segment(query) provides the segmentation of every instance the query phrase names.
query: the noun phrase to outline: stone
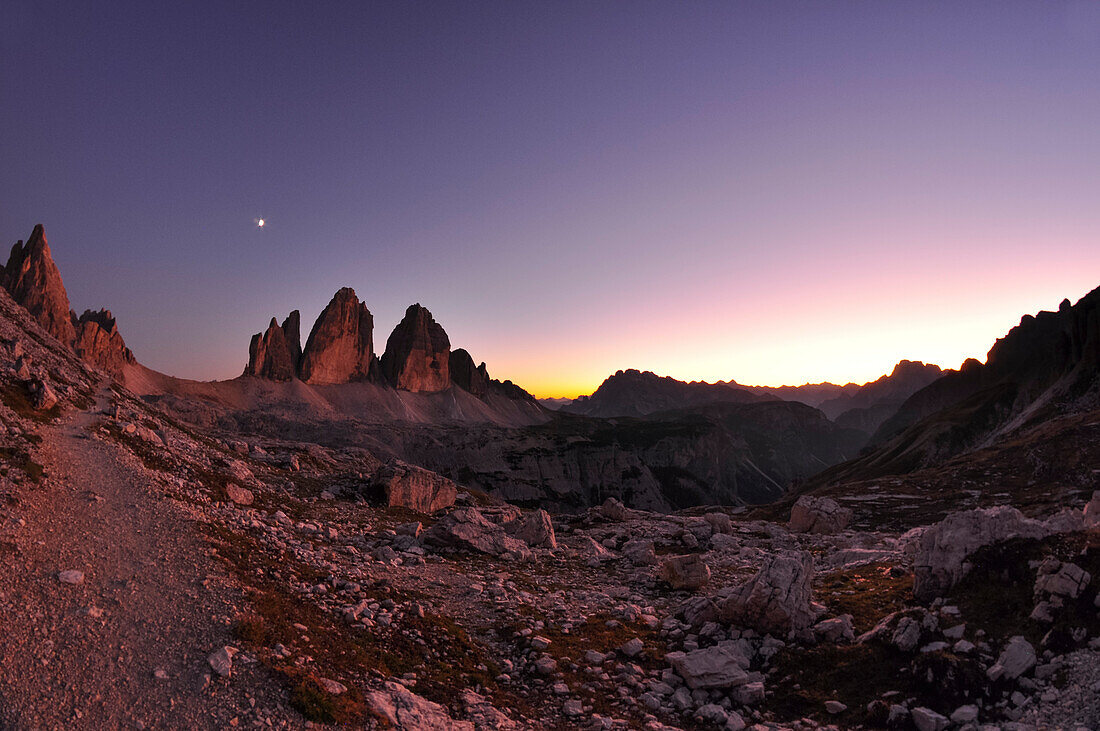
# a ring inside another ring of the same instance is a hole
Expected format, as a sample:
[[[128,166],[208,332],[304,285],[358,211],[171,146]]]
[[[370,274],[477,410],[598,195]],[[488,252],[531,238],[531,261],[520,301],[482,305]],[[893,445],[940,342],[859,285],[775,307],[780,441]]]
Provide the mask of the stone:
[[[620,652],[627,657],[632,658],[636,657],[641,654],[644,648],[644,644],[642,640],[638,638],[632,638],[623,644],[620,648]]]
[[[836,715],[844,712],[849,708],[844,703],[834,700],[825,701],[825,709],[829,714]]]
[[[914,725],[918,731],[941,731],[946,728],[949,722],[947,718],[926,707],[916,707],[911,710],[910,716]]]
[[[58,404],[59,398],[48,382],[38,379],[33,379],[29,386],[32,404],[36,410],[49,410]]]
[[[812,639],[811,627],[816,616],[811,605],[811,581],[813,573],[813,558],[808,552],[786,552],[767,556],[757,574],[744,583],[721,592],[717,604],[717,615],[720,621],[729,625],[751,628],[761,633]]]
[[[751,706],[758,705],[764,702],[765,698],[765,689],[763,681],[756,681],[746,683],[735,688],[732,693],[734,700],[738,703],[744,706]]]
[[[1089,584],[1092,578],[1089,572],[1077,565],[1069,562],[1063,563],[1054,559],[1046,559],[1038,569],[1034,592],[1037,598],[1044,594],[1072,599],[1078,598]]]
[[[387,381],[396,388],[416,392],[436,392],[445,390],[451,386],[450,369],[450,341],[445,331],[434,319],[429,311],[418,303],[407,309],[404,317],[389,336],[381,362],[381,371]]]
[[[347,691],[347,687],[341,683],[327,678],[318,678],[319,685],[328,693],[332,695],[339,695],[344,693]]]
[[[234,656],[238,651],[235,647],[223,646],[216,650],[207,657],[207,662],[213,671],[222,677],[226,677],[231,676]]]
[[[544,548],[552,550],[557,548],[557,541],[552,521],[549,514],[545,510],[539,509],[508,522],[504,524],[505,531],[512,536],[532,547]]]
[[[660,579],[676,590],[696,591],[702,588],[709,582],[711,575],[711,570],[700,554],[686,554],[667,558],[661,564],[659,574]]]
[[[624,544],[621,550],[622,555],[634,565],[636,566],[657,565],[658,559],[655,550],[654,542],[650,540],[638,539],[631,539]]]
[[[440,519],[424,533],[425,542],[434,545],[484,553],[497,556],[508,553],[523,557],[529,556],[529,550],[526,544],[506,534],[502,526],[488,521],[477,508],[460,508]]]
[[[713,512],[704,515],[704,520],[711,526],[712,534],[730,534],[734,531],[729,514]]]
[[[489,391],[491,381],[484,362],[475,367],[473,359],[465,349],[458,348],[449,354],[449,372],[452,382],[471,394],[481,397]]]
[[[807,495],[802,495],[792,508],[789,524],[790,531],[798,533],[834,534],[844,530],[850,522],[853,514],[850,509],[841,507],[836,501],[829,498],[820,498]]]
[[[74,341],[75,333],[68,297],[58,269],[53,259],[42,225],[38,223],[25,243],[19,241],[12,248],[6,265],[0,272],[0,282],[18,304],[22,305],[43,328],[58,340],[68,346]]]
[[[396,729],[416,729],[420,731],[474,731],[474,725],[470,722],[453,719],[443,707],[412,692],[401,684],[391,681],[385,681],[379,689],[364,694],[364,702],[371,713],[390,727]]]
[[[953,723],[961,725],[976,722],[979,716],[979,709],[977,705],[972,704],[968,704],[959,707],[951,714],[950,719]]]
[[[1005,679],[1010,680],[1016,679],[1034,667],[1037,661],[1035,649],[1024,637],[1018,635],[1009,639],[1002,651],[995,664],[988,669],[987,674],[991,680]]]
[[[627,510],[621,501],[612,497],[606,499],[602,505],[597,510],[599,516],[608,521],[615,522],[620,522],[627,519]]]
[[[79,570],[63,570],[58,573],[58,578],[61,583],[73,585],[79,585],[84,583],[84,573]]]
[[[373,349],[373,317],[365,305],[358,300],[354,290],[345,287],[339,290],[322,312],[312,328],[301,357],[300,376],[302,381],[312,384],[334,384],[370,380],[375,359]]]
[[[1088,530],[1100,529],[1100,491],[1094,491],[1090,500],[1086,505],[1083,511],[1084,519],[1084,527]]]
[[[228,483],[225,489],[228,497],[234,504],[245,506],[252,505],[254,501],[254,494],[249,490],[232,483]]]
[[[687,652],[672,652],[667,654],[665,658],[690,689],[731,688],[749,682],[749,677],[746,671],[749,666],[749,661],[742,652],[739,643],[727,641],[711,647]]]
[[[74,323],[75,333],[73,347],[78,356],[86,363],[117,378],[121,378],[127,365],[135,364],[136,360],[132,352],[127,348],[121,335],[118,330],[115,318],[109,310],[102,309],[96,312],[87,309]]]
[[[992,508],[976,509],[952,514],[920,534],[914,561],[914,594],[919,601],[926,601],[941,595],[960,581],[970,570],[966,559],[981,547],[1017,537],[1043,538],[1050,532],[1041,522],[1025,518],[1017,509],[1006,506],[998,506]]]
[[[296,309],[285,319],[281,327],[273,317],[266,332],[253,335],[249,348],[249,360],[243,375],[264,378],[277,381],[290,381],[298,375],[302,351],[300,343],[300,315]]]
[[[391,460],[376,471],[371,480],[370,487],[371,491],[382,496],[388,507],[402,507],[421,513],[429,514],[454,505],[458,492],[454,482],[432,471],[396,460]]]
[[[735,711],[728,711],[727,720],[724,727],[725,731],[742,731],[746,728],[746,724],[742,716]]]
[[[849,613],[841,616],[820,621],[813,628],[814,634],[819,640],[832,643],[851,642],[855,639],[854,630],[852,622],[853,618]]]
[[[902,617],[898,622],[897,626],[891,638],[891,643],[899,649],[906,652],[914,650],[919,643],[922,632],[921,624],[915,619],[911,617]]]

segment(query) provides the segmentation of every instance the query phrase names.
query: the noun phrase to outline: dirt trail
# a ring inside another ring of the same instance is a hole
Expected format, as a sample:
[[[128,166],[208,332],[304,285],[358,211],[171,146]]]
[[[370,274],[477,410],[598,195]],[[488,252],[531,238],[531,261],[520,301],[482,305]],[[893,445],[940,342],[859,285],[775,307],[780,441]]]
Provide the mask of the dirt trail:
[[[162,495],[151,475],[130,456],[109,443],[90,437],[88,430],[109,403],[104,389],[93,411],[68,413],[59,424],[42,428],[41,455],[49,480],[26,491],[17,509],[27,524],[16,536],[17,551],[4,557],[5,570],[0,579],[0,729],[213,728],[298,725],[280,703],[280,692],[260,668],[239,655],[231,679],[212,676],[205,657],[217,647],[233,644],[230,623],[245,599],[212,557],[184,509]],[[60,583],[57,572],[73,569],[84,572],[82,585]]]

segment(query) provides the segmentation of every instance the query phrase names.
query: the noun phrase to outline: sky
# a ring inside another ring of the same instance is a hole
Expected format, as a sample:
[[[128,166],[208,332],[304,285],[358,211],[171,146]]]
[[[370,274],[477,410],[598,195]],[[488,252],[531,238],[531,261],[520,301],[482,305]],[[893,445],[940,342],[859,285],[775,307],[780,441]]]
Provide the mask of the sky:
[[[175,376],[206,380],[239,376],[252,334],[299,308],[305,332],[337,289],[351,285],[374,313],[378,348],[411,302],[428,306],[456,346],[541,397],[587,394],[613,371],[633,367],[683,379],[769,385],[873,380],[903,357],[952,367],[985,353],[1022,315],[1077,300],[1100,282],[1100,4],[1085,2],[416,2],[9,2],[0,13],[0,235],[8,246],[42,222],[75,309],[109,307],[140,362]]]

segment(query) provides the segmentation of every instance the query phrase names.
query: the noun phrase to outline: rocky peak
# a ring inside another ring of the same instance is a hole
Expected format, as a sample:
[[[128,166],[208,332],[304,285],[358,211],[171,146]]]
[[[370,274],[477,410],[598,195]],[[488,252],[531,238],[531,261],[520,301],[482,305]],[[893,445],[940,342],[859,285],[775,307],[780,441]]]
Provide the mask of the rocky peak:
[[[249,362],[245,370],[245,375],[257,376],[280,381],[289,381],[297,375],[301,354],[299,327],[300,317],[298,311],[293,311],[284,321],[281,328],[273,316],[266,332],[254,334],[249,347]]]
[[[74,313],[70,313],[71,323],[75,330],[73,347],[78,356],[87,363],[114,376],[121,376],[125,365],[135,363],[134,355],[126,346],[122,337],[118,330],[115,318],[109,310],[103,309],[96,312],[87,309],[78,319]]]
[[[373,317],[365,305],[358,300],[353,289],[345,287],[337,292],[318,318],[311,331],[301,358],[300,376],[303,381],[314,384],[331,384],[370,379],[373,357]]]
[[[395,387],[416,392],[433,392],[445,390],[450,386],[450,343],[447,334],[433,318],[430,312],[418,303],[409,307],[404,317],[388,338],[385,352],[381,361],[382,371],[386,379]]]
[[[75,336],[67,294],[58,269],[52,258],[42,225],[38,224],[25,244],[21,240],[12,247],[9,259],[2,273],[2,283],[16,301],[30,312],[33,317],[49,332],[66,345],[71,344]]]
[[[475,367],[473,359],[466,350],[460,348],[451,352],[449,358],[449,365],[450,377],[454,383],[468,392],[476,396],[484,395],[488,391],[490,384],[490,379],[485,362]]]

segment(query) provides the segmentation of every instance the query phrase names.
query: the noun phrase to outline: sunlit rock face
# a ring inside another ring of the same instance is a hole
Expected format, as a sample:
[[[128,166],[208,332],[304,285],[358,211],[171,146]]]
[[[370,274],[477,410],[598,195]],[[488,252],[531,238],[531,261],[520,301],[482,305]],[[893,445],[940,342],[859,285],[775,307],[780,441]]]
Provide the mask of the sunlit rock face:
[[[366,380],[370,378],[373,356],[373,317],[365,305],[358,300],[354,290],[345,287],[339,290],[318,318],[309,336],[301,360],[300,377],[303,382],[314,384],[331,384]]]
[[[297,375],[301,352],[299,336],[299,311],[293,311],[284,322],[282,326],[278,325],[275,318],[272,319],[266,332],[254,334],[249,347],[249,361],[244,374],[282,381],[289,381]]]
[[[78,318],[72,317],[76,332],[73,347],[78,356],[87,363],[116,377],[121,376],[126,365],[135,363],[134,355],[127,347],[117,328],[115,319],[109,310],[102,309],[97,312],[87,310]]]
[[[58,269],[52,258],[42,224],[37,224],[25,245],[21,240],[13,246],[7,263],[0,277],[3,285],[11,294],[14,300],[27,309],[40,325],[60,341],[68,345],[73,342],[75,335],[68,298]]]
[[[382,372],[388,382],[396,388],[417,392],[435,392],[447,389],[450,385],[450,342],[444,330],[433,318],[430,312],[419,304],[414,304],[407,309],[405,316],[388,338],[385,352],[381,360]]]

